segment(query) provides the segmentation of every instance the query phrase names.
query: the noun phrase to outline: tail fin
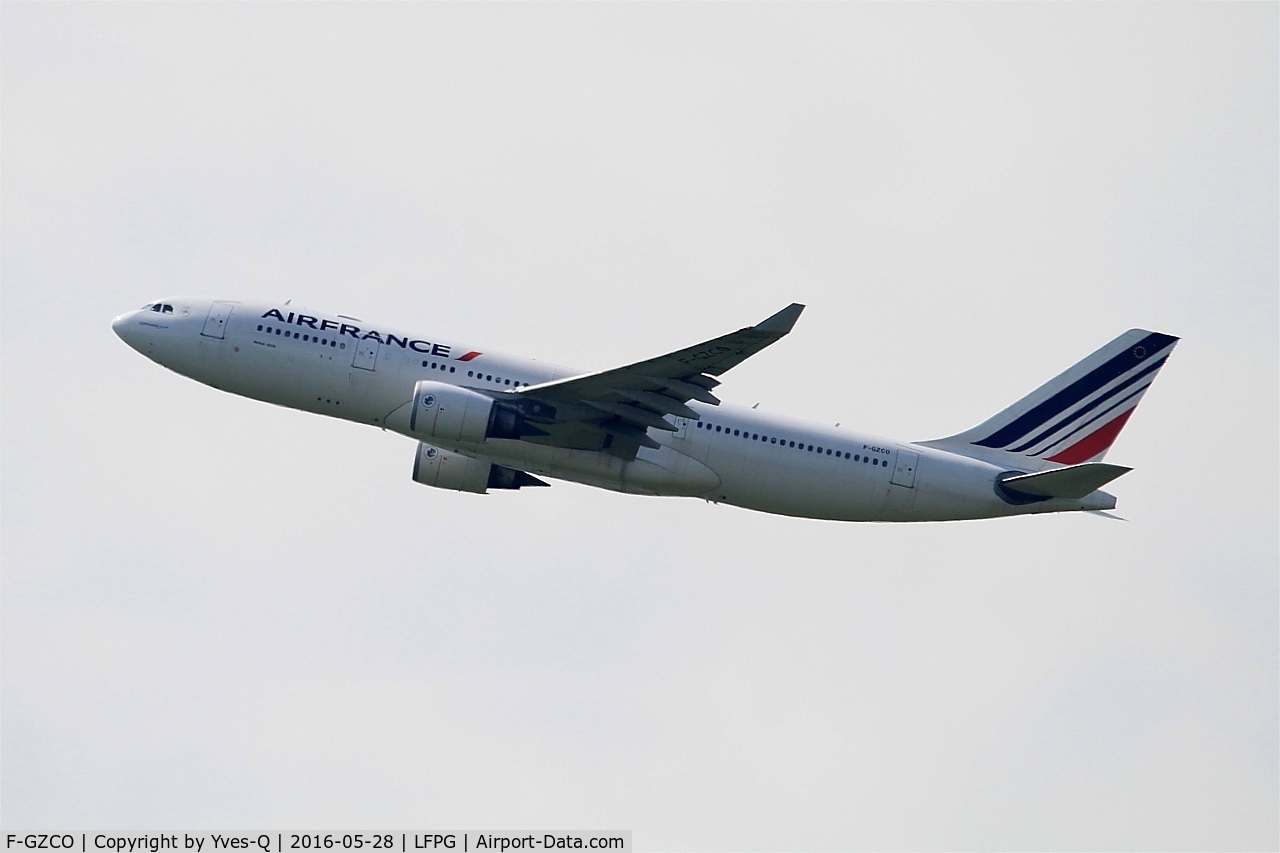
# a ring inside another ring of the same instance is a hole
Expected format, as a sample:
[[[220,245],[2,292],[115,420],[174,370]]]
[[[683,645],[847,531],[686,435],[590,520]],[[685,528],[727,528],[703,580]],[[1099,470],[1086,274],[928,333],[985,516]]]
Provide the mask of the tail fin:
[[[1012,405],[972,429],[950,437],[919,443],[929,446],[1015,468],[1036,469],[1101,461],[1179,340],[1178,337],[1133,328]]]

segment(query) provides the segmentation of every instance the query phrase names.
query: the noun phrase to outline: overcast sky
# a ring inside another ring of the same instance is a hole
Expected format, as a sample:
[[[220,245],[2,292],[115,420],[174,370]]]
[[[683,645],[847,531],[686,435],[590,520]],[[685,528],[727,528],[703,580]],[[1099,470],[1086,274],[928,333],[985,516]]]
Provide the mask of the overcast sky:
[[[1278,826],[1278,139],[1277,4],[672,5],[0,4],[2,273],[2,819],[6,828],[632,829],[640,849],[1276,849]],[[1114,486],[1126,524],[1080,514],[927,525],[856,525],[781,518],[692,500],[627,497],[574,485],[482,497],[428,489],[410,481],[414,445],[404,437],[224,395],[151,364],[112,335],[110,319],[150,300],[177,295],[273,299],[592,370],[622,365],[741,328],[796,300],[810,306],[791,336],[723,377],[724,398],[911,441],[969,428],[1127,328],[1140,325],[1184,338],[1107,460],[1136,468]]]

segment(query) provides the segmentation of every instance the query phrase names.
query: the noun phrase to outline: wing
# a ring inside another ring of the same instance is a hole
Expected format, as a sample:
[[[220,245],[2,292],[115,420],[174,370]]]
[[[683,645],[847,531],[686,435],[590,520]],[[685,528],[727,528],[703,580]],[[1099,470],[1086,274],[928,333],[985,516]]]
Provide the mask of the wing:
[[[687,405],[691,400],[717,406],[720,402],[711,392],[719,383],[716,377],[788,334],[805,306],[794,303],[760,323],[687,348],[619,368],[561,379],[502,393],[498,396],[521,412],[533,430],[523,440],[541,444],[578,449],[607,450],[626,459],[634,456],[639,446],[658,447],[648,430],[676,431],[666,416],[700,419],[699,413]]]

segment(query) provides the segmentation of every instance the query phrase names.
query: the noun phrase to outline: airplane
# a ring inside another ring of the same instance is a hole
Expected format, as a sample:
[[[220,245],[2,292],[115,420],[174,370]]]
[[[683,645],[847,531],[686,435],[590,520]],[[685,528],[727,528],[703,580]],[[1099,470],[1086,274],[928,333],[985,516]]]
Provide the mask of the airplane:
[[[470,493],[547,486],[546,477],[632,494],[691,497],[779,515],[828,520],[899,522],[959,520],[1071,511],[1102,512],[1115,508],[1116,498],[1101,488],[1132,469],[1101,462],[1179,340],[1171,335],[1139,329],[1127,331],[1026,396],[971,429],[932,441],[899,441],[721,402],[715,391],[726,371],[789,334],[805,306],[793,303],[759,323],[664,355],[609,370],[585,372],[337,314],[308,313],[286,303],[187,298],[157,301],[113,319],[112,329],[128,345],[165,368],[218,389],[269,403],[391,430],[418,442],[411,478],[424,485]]]

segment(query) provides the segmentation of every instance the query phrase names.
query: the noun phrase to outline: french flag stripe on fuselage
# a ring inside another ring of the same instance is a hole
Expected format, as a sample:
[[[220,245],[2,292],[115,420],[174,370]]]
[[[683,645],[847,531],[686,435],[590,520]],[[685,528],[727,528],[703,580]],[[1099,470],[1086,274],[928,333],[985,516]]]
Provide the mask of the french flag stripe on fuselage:
[[[1087,415],[1126,389],[1158,370],[1168,360],[1166,356],[1159,359],[1089,403],[1070,412],[1069,414],[1018,447],[1010,448],[1013,452],[1022,452],[1040,443],[1068,426],[1071,422]],[[1150,381],[1143,385],[1143,391]]]
[[[1032,432],[1041,428],[1050,420],[1061,414],[1143,362],[1148,356],[1157,354],[1177,341],[1175,337],[1158,333],[1152,333],[1133,346],[1122,352],[987,437],[973,443],[990,448],[1003,448],[1014,442],[1023,440]]]

